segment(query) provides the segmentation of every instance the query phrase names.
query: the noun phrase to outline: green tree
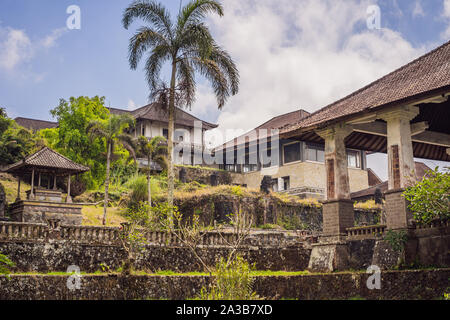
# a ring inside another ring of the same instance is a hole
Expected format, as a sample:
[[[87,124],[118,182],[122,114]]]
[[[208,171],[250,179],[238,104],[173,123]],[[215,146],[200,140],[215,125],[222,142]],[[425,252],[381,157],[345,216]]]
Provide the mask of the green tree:
[[[103,106],[105,98],[96,96],[92,98],[80,96],[82,97],[71,97],[68,101],[61,99],[59,105],[49,112],[55,117],[59,124],[59,129],[44,130],[41,134],[49,140],[51,147],[72,160],[87,166],[92,169],[83,175],[83,180],[90,189],[95,189],[104,181],[105,173],[105,169],[104,160],[106,151],[104,143],[99,139],[90,139],[87,132],[87,127],[90,122],[106,120],[109,116],[109,110]]]
[[[426,224],[435,219],[440,219],[444,220],[450,218],[450,169],[446,167],[444,172],[440,172],[438,167],[433,171],[429,171],[427,176],[420,182],[413,186],[408,188],[404,193],[405,198],[410,202],[409,208],[413,211],[414,218],[417,222]]]
[[[167,150],[167,146],[163,144],[167,141],[164,137],[158,136],[151,139],[150,140],[145,137],[141,136],[137,141],[137,155],[140,156],[145,157],[147,161],[147,172],[148,194],[148,204],[150,209],[152,205],[151,190],[151,165],[152,161],[158,163],[164,169],[167,165],[167,156],[166,158]]]
[[[40,145],[34,135],[28,130],[18,125],[11,119],[7,115],[4,109],[0,107],[0,164],[5,165],[14,163],[22,159],[34,151]]]
[[[91,138],[91,140],[98,138],[104,140],[107,149],[106,162],[105,194],[104,199],[104,213],[102,223],[106,226],[106,218],[108,202],[108,197],[110,177],[111,157],[114,153],[116,144],[120,144],[132,154],[134,155],[134,144],[131,136],[124,133],[124,130],[134,126],[134,118],[127,114],[121,115],[112,115],[106,120],[96,120],[89,123],[87,127],[87,131]]]
[[[150,97],[157,99],[168,111],[168,207],[173,208],[174,178],[173,149],[173,142],[175,107],[190,106],[195,100],[196,85],[195,74],[199,73],[211,83],[218,101],[218,108],[221,110],[229,97],[238,93],[239,77],[238,71],[230,55],[216,43],[204,21],[208,13],[215,13],[223,17],[223,7],[217,0],[192,0],[180,10],[175,23],[171,19],[169,11],[156,1],[136,0],[125,11],[123,17],[123,26],[127,29],[134,20],[138,18],[149,24],[138,29],[135,35],[130,39],[129,48],[129,61],[131,69],[135,70],[144,53],[150,51],[145,66],[146,77],[151,91]],[[161,68],[165,62],[170,63],[171,79],[169,84],[163,82],[160,77]]]

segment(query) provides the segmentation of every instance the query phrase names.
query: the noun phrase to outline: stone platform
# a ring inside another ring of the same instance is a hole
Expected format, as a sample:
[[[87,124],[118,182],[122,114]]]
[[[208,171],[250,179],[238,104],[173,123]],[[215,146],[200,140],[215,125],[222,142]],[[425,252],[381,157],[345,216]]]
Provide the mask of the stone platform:
[[[47,223],[48,220],[53,219],[60,220],[61,224],[72,226],[82,225],[82,206],[70,203],[62,203],[45,201],[27,200],[23,201],[19,201],[10,205],[11,219],[12,221],[33,223]]]

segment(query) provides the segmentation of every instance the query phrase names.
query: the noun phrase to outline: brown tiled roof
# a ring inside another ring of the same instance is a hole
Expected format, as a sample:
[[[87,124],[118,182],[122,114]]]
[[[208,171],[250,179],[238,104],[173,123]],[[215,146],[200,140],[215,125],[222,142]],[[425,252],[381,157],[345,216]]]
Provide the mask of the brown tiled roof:
[[[252,130],[255,131],[257,137],[260,139],[266,138],[265,131],[260,134],[259,130],[266,130],[268,134],[271,130],[280,129],[289,125],[297,122],[306,117],[310,115],[310,113],[302,109],[284,114],[277,116],[257,127]],[[248,142],[254,140],[249,140],[248,134],[244,134],[239,136],[217,148],[216,147],[216,151],[226,148],[231,146],[231,142],[233,142],[233,146],[237,146],[239,140],[239,142],[243,141],[243,138],[246,137],[245,141]]]
[[[122,114],[127,113],[131,115],[137,119],[144,119],[153,121],[168,122],[168,114],[158,103],[154,103],[142,107],[132,111],[114,108],[108,108],[112,114]],[[179,108],[176,108],[175,117],[175,123],[180,125],[184,125],[190,127],[194,127],[194,121],[201,121],[204,128],[208,130],[213,129],[218,127],[218,125],[203,121],[196,117]]]
[[[17,124],[27,129],[34,131],[38,131],[43,129],[47,129],[54,128],[58,127],[58,123],[44,120],[40,120],[21,117],[18,117],[14,119]]]
[[[41,169],[54,170],[60,172],[72,173],[72,174],[85,172],[90,170],[90,168],[77,163],[63,156],[57,152],[47,147],[45,147],[37,152],[14,164],[9,166],[4,169],[5,172],[14,173],[24,173],[32,168]]]
[[[388,181],[386,181],[373,186],[372,186],[367,189],[362,190],[357,192],[351,193],[351,198],[354,199],[362,198],[372,196],[374,196],[376,189],[381,189],[379,190],[383,193],[387,191],[388,191]],[[420,181],[427,176],[427,172],[431,170],[428,166],[421,162],[415,162],[415,172],[416,178],[419,182]]]
[[[450,42],[448,42],[438,48],[404,66],[344,98],[327,106],[295,124],[282,130],[282,134],[300,129],[306,130],[312,127],[321,127],[341,119],[348,116],[386,106],[392,105],[409,100],[416,101],[420,98],[426,98],[429,93],[440,94],[450,90]]]

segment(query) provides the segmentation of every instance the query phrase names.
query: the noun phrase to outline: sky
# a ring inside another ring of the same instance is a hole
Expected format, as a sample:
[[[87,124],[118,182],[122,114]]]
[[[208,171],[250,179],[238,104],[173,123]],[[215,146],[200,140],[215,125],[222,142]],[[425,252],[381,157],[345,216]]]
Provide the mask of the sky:
[[[251,129],[277,115],[300,109],[313,112],[339,99],[416,58],[450,39],[450,0],[245,0],[222,0],[225,10],[224,17],[211,16],[207,21],[218,43],[229,52],[237,64],[241,78],[240,93],[231,98],[222,111],[218,111],[216,102],[208,83],[200,78],[198,82],[197,100],[190,112],[204,120],[219,124],[219,130],[236,129],[235,135]],[[0,5],[0,104],[12,118],[19,116],[51,120],[50,110],[57,106],[61,98],[67,99],[73,96],[105,96],[107,106],[131,109],[147,104],[149,94],[141,64],[137,71],[130,70],[127,58],[128,40],[142,22],[135,22],[127,31],[122,27],[121,20],[124,9],[130,4],[131,0],[1,0]],[[386,169],[387,161],[384,156],[371,155],[368,163],[383,180],[387,178]],[[80,29],[68,29],[67,22],[73,12],[66,10],[74,4],[80,8]],[[179,12],[180,0],[164,0],[165,4],[174,16]],[[377,17],[370,9],[375,5],[379,7],[379,28],[371,17]],[[443,164],[435,161],[426,163],[432,166]]]

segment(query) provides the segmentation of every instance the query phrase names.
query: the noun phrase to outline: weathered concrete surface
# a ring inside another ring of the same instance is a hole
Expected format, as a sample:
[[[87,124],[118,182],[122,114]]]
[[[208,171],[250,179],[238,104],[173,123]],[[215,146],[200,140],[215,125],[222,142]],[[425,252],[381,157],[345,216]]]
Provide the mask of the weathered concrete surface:
[[[290,298],[304,300],[347,299],[358,296],[363,298],[377,300],[434,299],[443,297],[444,293],[449,286],[450,269],[433,270],[385,272],[381,273],[381,290],[368,290],[366,283],[370,275],[363,273],[350,273],[296,276],[272,276],[256,277],[254,284],[254,289],[259,296],[268,299]],[[18,275],[12,275],[10,279],[0,276],[0,300],[79,300],[83,299],[102,300],[163,299],[184,299],[196,297],[202,288],[211,282],[211,278],[206,276],[132,276],[124,277],[116,275],[81,275],[80,289],[70,291],[67,286],[68,276]]]
[[[117,270],[126,258],[126,252],[119,246],[111,245],[89,244],[73,241],[60,240],[38,241],[14,241],[0,241],[0,252],[8,256],[16,265],[15,272],[43,272],[60,271],[65,272],[70,265],[78,265],[82,272],[94,272],[102,269],[100,265],[106,265],[112,270]],[[287,248],[255,247],[248,246],[238,251],[251,263],[255,263],[256,269],[265,270],[301,271],[306,269],[309,261],[310,250],[300,246]],[[175,246],[148,246],[138,255],[135,266],[136,269],[149,271],[168,270],[183,272],[203,271],[202,267],[189,249]],[[198,251],[200,255],[208,265],[214,266],[219,258],[227,255],[230,249],[222,246],[209,246]]]

